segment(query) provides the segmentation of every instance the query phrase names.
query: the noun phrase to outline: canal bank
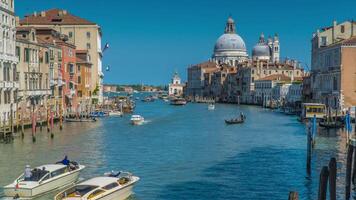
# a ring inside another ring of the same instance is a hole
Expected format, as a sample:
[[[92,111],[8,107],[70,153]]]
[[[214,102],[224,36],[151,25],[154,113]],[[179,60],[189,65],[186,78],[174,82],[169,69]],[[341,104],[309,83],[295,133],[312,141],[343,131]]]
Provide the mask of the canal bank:
[[[343,134],[323,131],[316,137],[316,146],[312,156],[312,176],[311,180],[306,179],[306,128],[292,116],[288,116],[268,110],[253,106],[217,104],[215,111],[209,111],[206,104],[190,104],[180,107],[171,106],[161,101],[150,103],[137,102],[136,113],[144,116],[148,123],[141,126],[131,126],[129,122],[130,116],[107,118],[100,119],[97,123],[89,124],[74,124],[66,123],[63,132],[55,131],[55,138],[50,140],[50,135],[45,131],[37,134],[37,143],[32,143],[31,132],[26,132],[24,140],[18,138],[11,144],[0,144],[0,185],[2,186],[10,182],[21,173],[25,164],[29,163],[33,166],[49,162],[54,162],[62,158],[65,154],[87,166],[81,178],[88,178],[115,169],[132,171],[136,175],[140,176],[141,180],[135,189],[135,199],[244,199],[287,199],[289,191],[298,191],[302,199],[316,199],[320,169],[329,162],[330,157],[336,157],[338,164],[338,176],[337,185],[339,198],[343,196],[344,186],[345,139]],[[225,125],[224,119],[236,116],[241,110],[247,117],[246,124],[229,126]],[[49,197],[44,197],[40,199],[49,199]]]

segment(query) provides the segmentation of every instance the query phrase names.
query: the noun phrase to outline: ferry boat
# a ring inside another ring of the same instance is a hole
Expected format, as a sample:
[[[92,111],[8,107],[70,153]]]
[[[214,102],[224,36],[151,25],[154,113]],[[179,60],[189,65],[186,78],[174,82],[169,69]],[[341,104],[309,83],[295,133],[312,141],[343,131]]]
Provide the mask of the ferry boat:
[[[132,115],[131,118],[131,123],[134,125],[142,125],[144,121],[144,118],[142,116],[138,115]]]
[[[139,177],[135,176],[128,172],[120,172],[116,174],[114,173],[106,174],[106,176],[101,177],[97,177],[87,180],[59,193],[55,196],[54,200],[122,200],[126,199],[133,193],[132,190],[135,184],[139,181]]]
[[[18,198],[25,199],[29,199],[34,198],[54,190],[58,189],[63,188],[70,185],[75,183],[78,179],[80,171],[86,167],[76,163],[69,166],[61,164],[49,164],[36,167],[31,170],[32,175],[30,179],[25,180],[24,173],[20,176],[12,183],[4,187],[4,193],[6,197],[13,197],[14,199]]]
[[[187,101],[183,98],[175,98],[171,100],[170,104],[173,105],[178,105],[176,106],[185,105],[187,104]]]

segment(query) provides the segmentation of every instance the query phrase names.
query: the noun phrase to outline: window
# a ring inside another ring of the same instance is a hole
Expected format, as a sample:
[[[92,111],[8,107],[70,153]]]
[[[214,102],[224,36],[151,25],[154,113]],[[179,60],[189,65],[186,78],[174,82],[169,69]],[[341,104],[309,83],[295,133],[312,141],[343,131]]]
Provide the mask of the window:
[[[25,48],[24,51],[24,56],[25,54],[24,58],[24,62],[29,62],[30,58],[29,52],[30,52],[28,48]]]
[[[73,36],[73,32],[69,32],[68,34],[69,38],[72,38]]]
[[[20,47],[18,46],[16,46],[16,55],[20,60]]]
[[[90,43],[87,43],[87,49],[90,49],[91,47]]]
[[[49,53],[47,52],[45,52],[45,63],[48,64],[49,62]]]
[[[81,84],[81,78],[82,77],[78,76],[78,84]]]
[[[81,66],[79,64],[77,67],[77,71],[80,72],[81,68]]]
[[[345,26],[343,25],[342,24],[340,28],[341,30],[340,29],[341,33],[344,33],[345,31]]]
[[[114,182],[112,183],[107,185],[103,187],[103,189],[108,190],[112,189],[118,186],[118,183]]]
[[[58,51],[58,61],[62,61],[62,52],[60,51]]]
[[[86,35],[88,39],[89,39],[91,35],[90,32],[86,32]]]
[[[65,166],[64,168],[62,168],[52,172],[51,175],[51,177],[54,177],[60,175],[64,173],[66,173],[67,169]]]
[[[326,46],[327,44],[327,37],[326,36],[322,36],[321,39],[321,46]]]

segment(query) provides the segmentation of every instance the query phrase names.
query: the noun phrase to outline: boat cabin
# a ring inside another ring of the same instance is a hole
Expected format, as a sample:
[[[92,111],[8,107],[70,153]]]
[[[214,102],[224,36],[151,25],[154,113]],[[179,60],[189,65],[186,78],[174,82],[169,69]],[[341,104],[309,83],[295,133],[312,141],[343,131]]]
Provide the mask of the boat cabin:
[[[301,118],[304,119],[310,119],[314,117],[314,115],[315,115],[317,119],[321,119],[325,118],[326,114],[326,106],[325,104],[313,103],[303,103],[302,105],[302,109]]]
[[[24,175],[23,173],[18,180],[19,182],[24,181],[37,182],[41,182],[57,176],[61,175],[70,171],[70,170],[68,167],[68,166],[60,164],[52,164],[48,165],[43,165],[32,169],[31,172],[32,173],[31,177],[27,180],[25,180]]]

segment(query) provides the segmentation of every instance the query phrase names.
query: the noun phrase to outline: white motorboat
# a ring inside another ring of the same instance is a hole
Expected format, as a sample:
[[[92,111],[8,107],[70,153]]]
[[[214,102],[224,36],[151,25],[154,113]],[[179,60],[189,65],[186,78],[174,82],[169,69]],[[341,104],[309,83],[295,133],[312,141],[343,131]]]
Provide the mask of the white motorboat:
[[[106,176],[102,177],[97,177],[87,180],[76,185],[66,190],[61,192],[55,196],[54,200],[123,200],[128,198],[132,193],[133,187],[139,179],[140,177],[134,176],[130,173],[126,172],[121,172],[117,173],[111,173]]]
[[[209,104],[208,106],[208,110],[214,110],[215,108],[215,104]]]
[[[134,125],[142,125],[144,122],[144,118],[142,116],[138,115],[132,115],[131,118],[131,123]]]
[[[109,111],[109,116],[121,116],[124,114],[120,111],[116,111],[112,110],[114,111]]]
[[[65,187],[75,183],[78,179],[80,171],[84,169],[86,166],[75,164],[77,165],[71,165],[69,166],[61,164],[47,164],[31,169],[32,174],[30,178],[25,179],[23,174],[19,177],[12,183],[4,187],[4,192],[5,196],[17,198],[28,199],[36,197],[51,191]]]
[[[175,98],[173,99],[172,99],[170,104],[173,105],[180,106],[188,104],[187,103],[187,101],[183,98]]]

